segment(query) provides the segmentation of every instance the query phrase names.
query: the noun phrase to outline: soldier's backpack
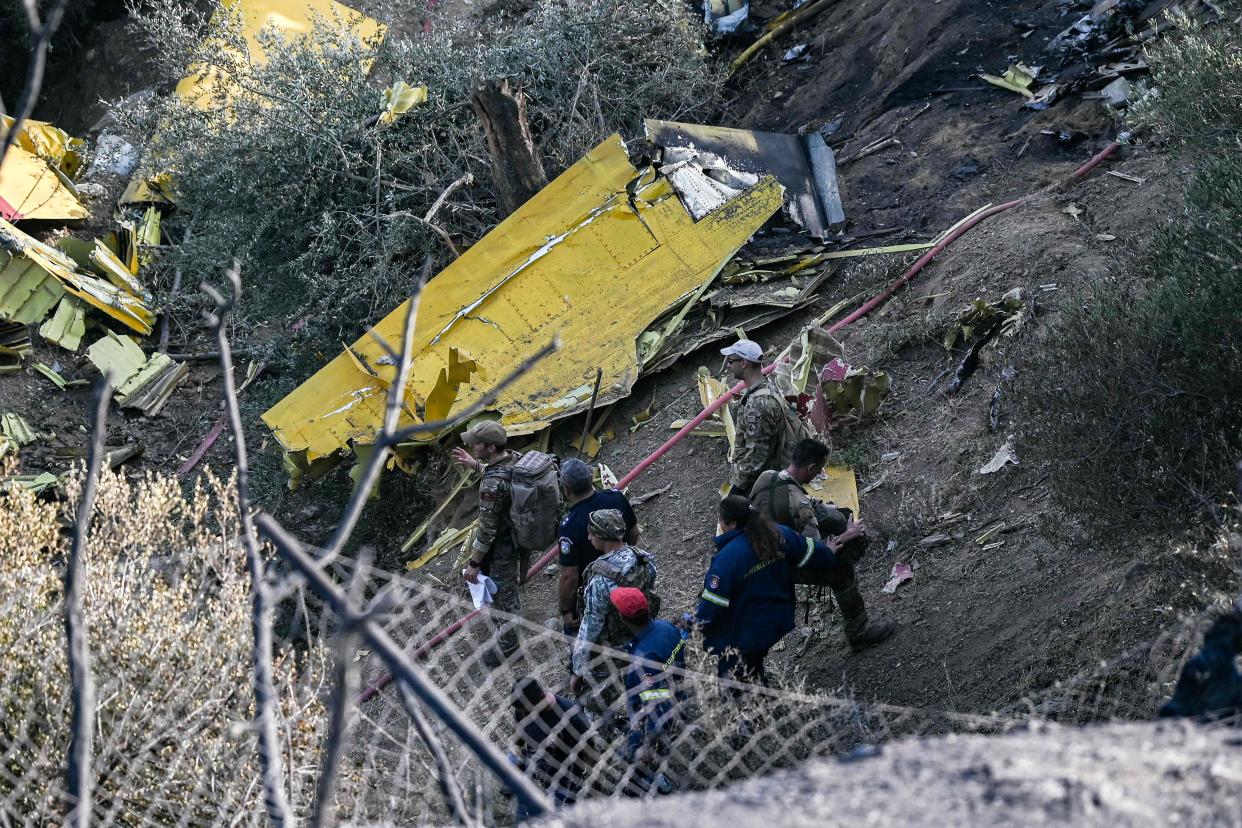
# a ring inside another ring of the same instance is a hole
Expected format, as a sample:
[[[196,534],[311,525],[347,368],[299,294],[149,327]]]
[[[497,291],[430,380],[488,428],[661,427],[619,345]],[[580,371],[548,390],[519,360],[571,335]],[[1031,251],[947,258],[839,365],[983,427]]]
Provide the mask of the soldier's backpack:
[[[779,404],[784,416],[779,455],[780,465],[776,468],[785,468],[791,463],[794,446],[802,439],[815,436],[813,428],[797,412],[796,408],[789,403],[772,382],[768,381],[751,392],[753,396],[767,395],[773,397]]]
[[[552,455],[533,450],[522,454],[514,464],[509,466],[511,487],[510,520],[516,545],[523,550],[544,550],[557,540],[561,505],[561,492],[556,458]]]
[[[649,553],[631,546],[637,559],[635,566],[627,571],[623,571],[616,566],[605,556],[601,556],[586,567],[582,575],[582,583],[587,584],[596,576],[601,576],[616,583],[620,587],[631,587],[640,589],[648,600],[650,617],[657,618],[661,604],[661,597],[653,591],[657,571],[652,557]],[[609,605],[604,627],[600,637],[600,644],[618,644],[628,640],[631,636],[622,623],[619,614]]]

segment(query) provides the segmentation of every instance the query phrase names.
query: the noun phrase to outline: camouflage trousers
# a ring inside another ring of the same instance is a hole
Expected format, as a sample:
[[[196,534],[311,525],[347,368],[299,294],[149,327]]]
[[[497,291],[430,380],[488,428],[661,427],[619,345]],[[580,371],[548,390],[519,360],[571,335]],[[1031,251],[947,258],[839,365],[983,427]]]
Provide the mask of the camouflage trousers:
[[[521,616],[520,583],[523,573],[523,556],[517,548],[507,545],[498,547],[490,557],[485,572],[496,584],[497,590],[493,597],[492,606],[497,611],[517,616]],[[505,658],[514,654],[519,646],[518,625],[509,619],[496,617],[494,621],[497,627],[499,649]]]

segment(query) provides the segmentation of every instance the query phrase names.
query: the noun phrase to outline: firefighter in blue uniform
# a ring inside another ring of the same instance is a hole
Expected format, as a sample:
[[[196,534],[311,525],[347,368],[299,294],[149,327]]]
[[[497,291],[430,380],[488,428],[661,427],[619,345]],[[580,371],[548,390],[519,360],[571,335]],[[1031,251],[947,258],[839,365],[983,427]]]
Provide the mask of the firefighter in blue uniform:
[[[624,648],[633,659],[626,671],[625,682],[629,724],[624,756],[636,769],[634,780],[640,790],[654,788],[661,793],[670,793],[675,787],[671,780],[658,766],[669,753],[671,740],[681,723],[676,675],[669,674],[668,668],[684,669],[684,640],[680,630],[668,621],[650,618],[650,605],[642,590],[630,587],[618,587],[611,590],[609,598],[626,627],[635,636]]]
[[[853,522],[831,545],[800,535],[791,528],[775,524],[752,508],[750,501],[742,495],[730,495],[720,502],[719,516],[723,534],[715,538],[717,549],[706,576],[695,620],[703,634],[707,649],[718,656],[718,675],[746,682],[768,683],[764,662],[769,650],[795,627],[796,602],[793,575],[798,567],[819,572],[836,564],[835,549],[864,533],[861,523]]]

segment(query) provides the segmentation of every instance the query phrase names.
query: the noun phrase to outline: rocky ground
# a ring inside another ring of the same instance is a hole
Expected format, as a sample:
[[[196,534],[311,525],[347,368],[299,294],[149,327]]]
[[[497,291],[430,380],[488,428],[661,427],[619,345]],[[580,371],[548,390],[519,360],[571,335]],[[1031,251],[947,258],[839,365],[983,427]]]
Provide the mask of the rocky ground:
[[[679,826],[722,818],[737,828],[768,826],[905,826],[960,825],[1021,826],[1154,826],[1159,825],[1236,826],[1242,801],[1242,760],[1235,731],[1228,728],[1208,729],[1182,723],[1133,724],[1081,729],[1041,726],[1001,736],[961,736],[890,743],[873,756],[843,761],[809,763],[797,770],[747,782],[722,791],[631,803],[587,803],[538,825],[618,828],[625,826]]]

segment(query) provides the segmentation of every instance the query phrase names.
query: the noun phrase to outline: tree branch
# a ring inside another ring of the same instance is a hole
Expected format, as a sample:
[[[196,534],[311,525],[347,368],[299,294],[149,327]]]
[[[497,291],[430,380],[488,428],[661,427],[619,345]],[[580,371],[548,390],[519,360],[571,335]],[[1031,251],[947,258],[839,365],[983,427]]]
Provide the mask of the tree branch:
[[[9,148],[15,141],[24,121],[30,117],[41,90],[46,63],[46,57],[52,36],[60,23],[68,0],[57,0],[48,13],[46,19],[40,23],[36,0],[23,0],[34,42],[28,62],[25,84],[13,114],[14,123],[5,135],[3,144],[0,148],[0,164],[2,164]]]
[[[249,490],[249,469],[245,437],[233,372],[231,345],[226,330],[228,317],[241,295],[240,265],[236,260],[227,274],[232,290],[229,300],[205,282],[199,287],[216,302],[215,310],[206,314],[206,321],[215,334],[220,355],[224,401],[234,438],[239,513],[252,589],[252,660],[255,703],[255,723],[258,733],[259,758],[262,769],[265,805],[270,822],[278,828],[295,825],[285,785],[285,776],[280,739],[277,729],[278,709],[272,666],[273,638],[271,619],[271,597],[258,541],[253,522]]]
[[[442,743],[423,714],[416,699],[408,686],[403,682],[399,682],[398,688],[401,701],[416,731],[435,761],[436,779],[446,806],[456,821],[463,825],[470,825],[470,814]]]
[[[403,330],[401,347],[396,356],[396,371],[388,392],[382,429],[370,458],[352,493],[340,522],[320,557],[321,562],[330,561],[339,554],[355,527],[371,491],[381,471],[393,444],[390,440],[398,425],[412,359],[413,337],[422,290],[430,274],[432,261],[429,253],[424,259],[418,282],[410,299]],[[391,352],[386,343],[381,343]]]
[[[92,769],[92,742],[95,713],[95,697],[88,629],[84,616],[82,592],[83,565],[105,450],[108,406],[111,399],[111,378],[106,372],[96,385],[94,402],[92,436],[87,455],[86,475],[73,526],[73,536],[65,571],[64,616],[67,646],[67,658],[72,691],[72,728],[67,760],[66,777],[70,808],[65,824],[77,828],[87,828],[91,817]]]
[[[384,629],[355,607],[349,598],[272,516],[260,512],[255,519],[259,529],[273,543],[280,555],[306,578],[310,586],[323,598],[336,614],[347,621],[357,619],[357,631],[371,646],[372,650],[421,702],[429,708],[479,760],[488,769],[514,791],[536,817],[551,813],[551,804],[542,790],[516,768],[469,720],[453,703],[445,693],[418,668]]]

